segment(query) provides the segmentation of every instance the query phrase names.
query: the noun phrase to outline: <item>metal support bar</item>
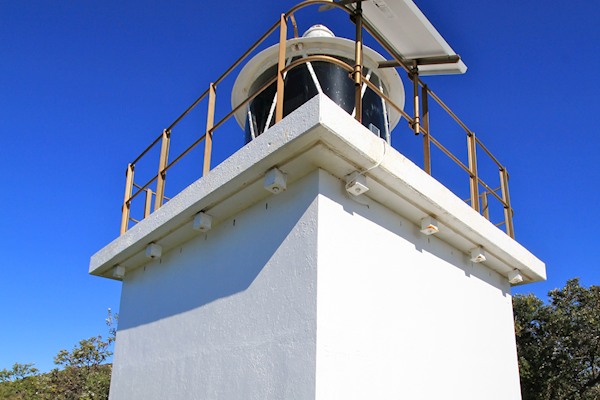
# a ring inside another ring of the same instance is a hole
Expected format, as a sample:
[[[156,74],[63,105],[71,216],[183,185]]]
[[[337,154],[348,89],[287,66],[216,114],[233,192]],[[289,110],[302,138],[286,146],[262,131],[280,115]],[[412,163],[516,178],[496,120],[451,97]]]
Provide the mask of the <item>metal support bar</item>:
[[[444,56],[428,57],[412,59],[404,59],[402,60],[405,65],[413,66],[418,65],[433,65],[442,64],[457,63],[460,59],[460,55],[452,55],[448,56]],[[403,66],[396,60],[390,60],[388,61],[383,61],[378,63],[378,68],[394,68]]]
[[[277,98],[275,118],[275,123],[278,123],[283,117],[284,86],[284,80],[283,71],[285,67],[286,46],[287,36],[287,24],[285,14],[281,14],[280,25],[280,31],[279,54],[278,63],[277,86]]]
[[[479,184],[477,172],[476,146],[475,133],[467,134],[468,154],[470,177],[470,182],[471,204],[472,208],[479,212],[480,211],[479,198]]]
[[[414,67],[408,77],[413,81],[414,105],[414,119],[413,128],[415,135],[419,135],[420,131],[420,121],[419,98],[419,82],[418,67]]]
[[[128,164],[126,175],[126,184],[124,200],[122,211],[122,219],[121,226],[120,235],[124,234],[128,230],[128,225],[130,209],[130,199],[132,192],[133,185],[134,165],[132,164]]]
[[[215,106],[216,96],[215,85],[211,82],[209,90],[209,101],[207,117],[205,140],[205,151],[204,155],[203,176],[207,174],[210,170],[210,166],[212,151],[212,138],[213,134],[212,129],[214,124],[214,120]]]
[[[144,214],[144,218],[147,218],[150,214],[151,213],[152,197],[153,193],[151,189],[147,188],[146,190],[145,188],[146,193],[145,202]]]
[[[482,210],[482,214],[485,218],[489,220],[490,219],[489,212],[488,203],[487,192],[483,192],[481,195],[481,202]]]
[[[355,119],[360,122],[362,122],[362,77],[363,55],[363,43],[362,32],[363,28],[362,5],[362,0],[358,0],[356,4],[355,17],[356,30],[355,51],[355,63],[353,76],[355,87]]]
[[[163,132],[159,165],[159,168],[157,182],[157,186],[155,204],[155,211],[157,210],[162,206],[165,186],[166,171],[164,171],[168,161],[168,157],[170,137],[170,131],[165,129]]]
[[[424,168],[425,172],[431,175],[431,165],[430,142],[430,138],[429,134],[430,130],[429,119],[428,103],[428,99],[427,84],[422,89],[422,100],[421,98],[422,105],[423,121],[422,119],[423,127],[423,135],[424,157]]]
[[[506,232],[510,237],[514,239],[514,234],[513,215],[512,208],[510,203],[510,199],[508,183],[509,176],[505,167],[500,170],[500,178],[502,189],[502,196],[505,204],[504,209],[505,218],[506,224]]]

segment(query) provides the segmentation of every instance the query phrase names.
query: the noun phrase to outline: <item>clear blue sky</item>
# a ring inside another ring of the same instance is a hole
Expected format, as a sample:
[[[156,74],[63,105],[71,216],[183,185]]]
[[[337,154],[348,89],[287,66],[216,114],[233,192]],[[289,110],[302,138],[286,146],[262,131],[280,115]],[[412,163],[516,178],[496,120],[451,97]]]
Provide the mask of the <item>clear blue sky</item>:
[[[92,335],[108,333],[104,323],[107,307],[119,311],[120,282],[88,276],[89,257],[118,235],[126,166],[278,18],[296,0],[236,1],[114,1],[48,2],[0,1],[0,123],[1,135],[0,272],[0,370],[17,362],[34,362],[42,370],[50,370],[56,352]],[[598,99],[600,4],[592,1],[466,1],[414,0],[419,7],[470,68],[465,75],[423,78],[509,169],[517,240],[547,264],[548,281],[514,288],[516,293],[531,291],[545,299],[548,290],[563,286],[568,278],[580,277],[585,285],[600,284],[597,259],[599,178],[596,158],[600,151]],[[339,36],[351,37],[353,28],[340,10],[317,14],[315,8],[297,15],[301,33],[314,23],[325,23]],[[205,129],[202,109],[173,132],[172,156],[177,155]],[[222,160],[243,142],[243,132],[232,123],[215,133],[215,161]],[[181,176],[182,181],[167,181],[167,196],[199,177],[202,156],[198,153],[169,176]],[[393,133],[395,147],[408,155],[418,155],[421,139],[410,135],[404,120]],[[457,129],[444,132],[441,125],[435,136],[459,154],[465,155],[465,138]],[[433,160],[434,176],[461,175],[461,190],[468,194],[466,179],[458,168],[447,166],[439,155]],[[218,88],[217,118],[230,110],[229,90],[235,74]],[[157,168],[154,157],[147,167],[149,177]]]

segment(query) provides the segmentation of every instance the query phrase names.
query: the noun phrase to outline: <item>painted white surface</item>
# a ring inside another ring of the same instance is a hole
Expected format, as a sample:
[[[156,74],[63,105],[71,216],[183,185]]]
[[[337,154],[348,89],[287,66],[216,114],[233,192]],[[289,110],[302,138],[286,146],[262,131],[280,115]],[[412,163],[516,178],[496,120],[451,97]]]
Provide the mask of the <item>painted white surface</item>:
[[[270,194],[264,190],[264,174],[275,166],[286,174],[288,186],[319,167],[342,179],[358,168],[365,170],[380,162],[379,166],[365,174],[369,190],[366,195],[415,224],[419,224],[422,218],[432,215],[439,223],[440,232],[435,236],[465,253],[479,245],[486,250],[486,265],[504,276],[514,269],[521,270],[525,283],[544,280],[546,275],[544,263],[466,204],[443,185],[394,149],[389,147],[382,161],[384,143],[324,95],[312,99],[180,193],[158,210],[92,256],[89,270],[92,274],[111,278],[113,268],[118,264],[130,271],[149,262],[144,256],[146,246],[152,242],[162,245],[165,253],[199,234],[192,229],[194,215],[202,210],[213,215],[213,227]]]
[[[343,183],[323,171],[321,175],[318,222],[317,357],[316,400],[385,399],[520,400],[520,390],[510,288],[507,279],[481,264],[471,263],[467,255],[435,237],[422,234],[419,227],[374,201],[361,196],[359,200],[368,203],[368,207],[352,201],[345,192]]]
[[[467,255],[434,236],[423,235],[418,226],[364,195],[356,200],[368,203],[368,207],[351,200],[344,188],[344,181],[320,169],[289,185],[284,193],[264,199],[152,262],[125,275],[111,389],[111,400],[152,399],[413,399],[520,400],[509,281],[482,264],[472,264]]]
[[[248,208],[216,227],[125,276],[123,286],[110,396],[110,400],[220,399],[314,399],[315,379],[317,208],[318,175],[316,171],[287,191]]]

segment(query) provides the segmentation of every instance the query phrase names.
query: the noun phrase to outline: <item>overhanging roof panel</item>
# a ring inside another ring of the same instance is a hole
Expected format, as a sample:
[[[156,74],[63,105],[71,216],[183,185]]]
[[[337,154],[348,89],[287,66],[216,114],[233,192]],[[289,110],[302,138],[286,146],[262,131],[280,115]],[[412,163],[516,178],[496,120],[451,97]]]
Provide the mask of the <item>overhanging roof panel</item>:
[[[370,0],[362,3],[364,17],[373,28],[378,31],[399,54],[408,59],[441,56],[456,55],[454,51],[415,4],[410,0]],[[419,67],[421,75],[456,74],[464,73],[468,67],[460,60],[459,62],[451,64],[428,65]]]

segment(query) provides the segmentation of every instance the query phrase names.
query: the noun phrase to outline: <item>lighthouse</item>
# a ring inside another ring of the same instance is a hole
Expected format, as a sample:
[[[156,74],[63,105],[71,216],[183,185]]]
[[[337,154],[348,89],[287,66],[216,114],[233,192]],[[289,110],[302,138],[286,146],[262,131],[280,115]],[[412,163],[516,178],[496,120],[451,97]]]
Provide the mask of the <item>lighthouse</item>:
[[[545,280],[545,265],[516,240],[506,168],[426,84],[426,75],[463,74],[467,67],[411,0],[342,1],[305,1],[287,12],[224,75],[208,85],[206,91],[134,161],[127,164],[121,235],[91,257],[89,274],[122,281],[121,302],[110,395],[111,400],[130,399],[521,399],[510,287]],[[439,135],[429,128],[429,102],[439,102],[464,130],[468,163],[447,152],[465,171],[463,178],[471,193],[466,202],[437,180],[431,166],[431,146],[446,150]],[[326,12],[347,12],[357,31],[354,38],[342,38],[320,23],[299,34],[294,13],[304,7],[334,8]],[[165,196],[171,166],[200,144],[204,145],[204,172],[183,191]],[[176,124],[196,107],[207,108],[206,131],[181,155],[169,156],[170,140],[176,140]],[[391,138],[400,129],[423,138],[423,169],[391,145]],[[210,165],[213,135],[243,135],[246,144],[217,166]],[[219,122],[214,119],[218,83],[239,65],[231,95],[231,108]],[[157,175],[148,183],[135,181],[136,163],[154,146],[161,148]],[[497,183],[486,182],[477,174],[478,153],[488,154],[498,166]],[[387,53],[382,54],[363,45],[363,34],[371,35]],[[235,132],[218,129],[228,118],[235,118],[239,126]],[[273,46],[253,53],[263,40],[273,40]],[[140,216],[133,215],[135,201],[144,207]]]

